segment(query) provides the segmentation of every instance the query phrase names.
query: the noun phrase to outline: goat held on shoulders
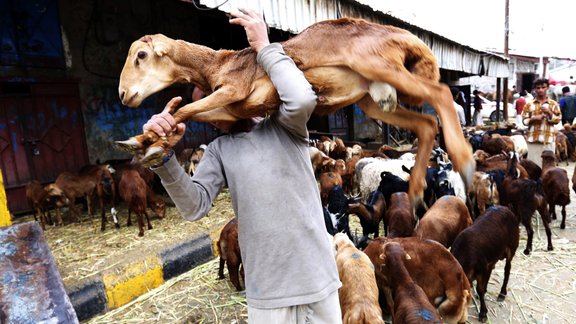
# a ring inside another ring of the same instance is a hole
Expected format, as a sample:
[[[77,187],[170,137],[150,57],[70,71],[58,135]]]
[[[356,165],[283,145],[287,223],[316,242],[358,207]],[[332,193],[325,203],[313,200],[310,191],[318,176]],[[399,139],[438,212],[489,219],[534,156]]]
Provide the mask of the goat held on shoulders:
[[[294,37],[282,43],[284,50],[304,73],[318,95],[315,113],[324,116],[355,102],[371,118],[412,131],[419,140],[416,166],[413,170],[409,193],[413,204],[419,204],[422,198],[427,161],[433,146],[438,127],[434,118],[397,105],[398,101],[411,105],[420,105],[427,102],[435,108],[443,125],[444,137],[449,139],[447,146],[452,161],[466,182],[470,183],[475,166],[469,145],[464,138],[453,104],[453,100],[448,86],[441,84],[438,63],[431,49],[414,34],[396,27],[372,23],[362,19],[343,18],[315,23]],[[157,34],[144,36],[132,44],[120,76],[119,95],[124,106],[137,107],[147,97],[175,83],[192,83],[208,95],[180,108],[174,115],[176,122],[195,121],[203,122],[232,121],[268,114],[278,109],[280,101],[277,92],[266,74],[256,61],[256,52],[250,48],[238,51],[218,50]],[[116,144],[131,153],[145,152],[143,163],[154,164],[161,160],[166,153],[165,144],[153,131]]]

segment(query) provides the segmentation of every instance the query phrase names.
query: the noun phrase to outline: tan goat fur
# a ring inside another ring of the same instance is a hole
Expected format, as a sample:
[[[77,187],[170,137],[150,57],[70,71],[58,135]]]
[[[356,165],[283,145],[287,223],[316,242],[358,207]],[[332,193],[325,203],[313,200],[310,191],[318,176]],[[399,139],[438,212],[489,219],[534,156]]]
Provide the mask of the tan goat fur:
[[[440,75],[437,61],[429,47],[412,33],[396,27],[371,23],[361,19],[343,18],[315,23],[294,37],[282,43],[284,50],[304,73],[318,95],[316,114],[326,115],[355,102],[371,118],[412,131],[417,136],[419,144],[416,164],[411,173],[410,196],[413,203],[421,201],[425,180],[426,165],[437,133],[437,123],[433,117],[396,106],[397,100],[408,105],[420,105],[426,102],[434,107],[442,123],[448,151],[457,171],[463,176],[466,183],[470,183],[475,167],[469,143],[465,140],[453,107],[453,100],[448,87],[439,83]],[[181,107],[174,115],[177,122],[190,121],[210,122],[217,121],[232,121],[268,114],[277,110],[280,102],[277,92],[267,75],[256,61],[256,52],[249,47],[239,51],[217,50],[157,34],[143,37],[132,44],[120,76],[119,95],[124,105],[136,107],[147,97],[175,83],[192,83],[208,95],[204,98]],[[133,153],[145,151],[143,163],[153,164],[165,154],[165,143],[151,132],[125,141],[117,142],[118,146]]]

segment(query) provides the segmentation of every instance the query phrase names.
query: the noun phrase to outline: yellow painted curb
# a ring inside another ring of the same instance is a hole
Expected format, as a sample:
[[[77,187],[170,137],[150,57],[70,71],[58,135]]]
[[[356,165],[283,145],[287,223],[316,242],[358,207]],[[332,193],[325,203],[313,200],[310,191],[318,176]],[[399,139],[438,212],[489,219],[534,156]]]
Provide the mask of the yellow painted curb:
[[[12,225],[11,217],[9,211],[7,207],[7,201],[2,174],[0,169],[0,227]]]
[[[152,255],[143,260],[118,268],[103,274],[103,281],[106,291],[108,302],[108,308],[111,309],[119,307],[126,304],[134,299],[151,290],[158,287],[164,283],[163,275],[162,262],[158,256]]]

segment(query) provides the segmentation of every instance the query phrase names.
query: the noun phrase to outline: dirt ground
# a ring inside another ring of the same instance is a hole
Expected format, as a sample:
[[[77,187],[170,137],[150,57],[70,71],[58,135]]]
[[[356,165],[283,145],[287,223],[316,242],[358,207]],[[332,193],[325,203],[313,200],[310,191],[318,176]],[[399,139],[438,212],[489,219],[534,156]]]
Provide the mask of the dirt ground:
[[[567,227],[563,231],[559,227],[559,219],[552,222],[554,251],[546,252],[546,235],[540,222],[534,217],[535,232],[533,253],[526,257],[522,252],[526,244],[525,230],[521,225],[521,241],[513,262],[506,300],[502,302],[496,301],[503,277],[504,261],[499,262],[493,271],[486,297],[488,308],[489,323],[576,323],[576,194],[571,190],[572,203],[567,207]],[[54,256],[65,284],[72,284],[79,278],[86,277],[113,266],[122,258],[135,253],[139,254],[171,244],[177,240],[209,229],[223,226],[233,216],[228,193],[223,193],[219,198],[209,215],[198,222],[192,223],[184,221],[173,207],[169,208],[168,217],[162,220],[153,217],[152,222],[154,229],[146,231],[143,238],[137,237],[137,226],[125,227],[126,213],[121,211],[122,228],[118,231],[109,226],[105,232],[100,232],[100,219],[86,220],[81,224],[70,224],[63,227],[51,227],[46,230],[46,238]],[[215,259],[173,279],[126,305],[85,322],[88,323],[246,323],[247,316],[244,292],[237,292],[227,279],[217,281],[218,259]],[[479,304],[476,295],[469,309],[469,323],[480,323],[477,319]],[[559,166],[565,168],[571,179],[575,164],[563,164]],[[351,217],[352,227],[359,227],[356,217]]]

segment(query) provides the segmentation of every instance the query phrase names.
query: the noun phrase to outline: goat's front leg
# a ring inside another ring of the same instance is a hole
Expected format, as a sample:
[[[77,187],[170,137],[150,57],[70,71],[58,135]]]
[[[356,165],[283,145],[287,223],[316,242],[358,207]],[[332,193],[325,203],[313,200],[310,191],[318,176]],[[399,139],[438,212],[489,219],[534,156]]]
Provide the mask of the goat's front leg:
[[[147,132],[124,141],[116,141],[116,147],[139,157],[140,162],[145,166],[159,164],[163,158],[170,150],[168,139],[157,134],[151,131]],[[248,93],[231,86],[224,86],[213,93],[199,100],[181,107],[173,115],[176,123],[186,122],[194,119],[194,116],[198,114],[207,114],[209,111],[227,106],[233,103],[245,99]]]
[[[410,175],[409,188],[409,195],[411,203],[414,208],[418,206],[424,205],[423,196],[423,192],[426,187],[426,173],[428,161],[433,147],[434,141],[437,131],[437,124],[433,117],[414,112],[400,106],[392,113],[382,111],[378,105],[372,100],[370,96],[366,96],[357,103],[367,115],[368,117],[379,120],[398,127],[412,131],[418,137],[418,145],[415,163]]]

